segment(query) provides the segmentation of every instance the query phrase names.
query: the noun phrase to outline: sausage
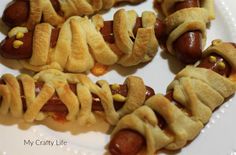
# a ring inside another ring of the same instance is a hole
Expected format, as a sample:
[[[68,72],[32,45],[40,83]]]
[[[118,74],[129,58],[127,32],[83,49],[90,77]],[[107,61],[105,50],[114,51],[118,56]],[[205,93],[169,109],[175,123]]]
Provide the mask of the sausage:
[[[116,133],[112,139],[109,146],[109,150],[112,155],[136,155],[142,148],[145,144],[145,141],[142,135],[135,131],[127,129],[125,129]],[[124,143],[124,142],[128,142],[129,143]]]
[[[52,30],[50,42],[50,46],[51,48],[55,47],[59,36],[60,29],[58,28],[56,28]],[[32,54],[32,51],[31,52]]]
[[[100,31],[102,34],[105,41],[112,44],[112,43],[116,43],[115,42],[113,31],[113,21],[106,21],[105,23],[104,21],[104,26],[102,27]]]
[[[175,52],[177,58],[183,62],[188,64],[192,64],[199,60],[201,58],[202,54],[202,33],[199,31],[190,31],[192,32],[187,32],[182,35],[175,41],[173,45]]]
[[[61,7],[59,1],[57,0],[50,0],[51,3],[56,12],[59,13],[61,11]]]
[[[13,27],[18,25],[22,25],[23,23],[27,21],[29,14],[29,10],[30,10],[29,6],[29,2],[25,0],[17,0],[12,3],[4,10],[3,14],[2,19],[8,26]]]
[[[53,112],[66,113],[68,112],[67,108],[63,102],[60,99],[56,93],[53,94],[53,95],[42,108],[41,111],[46,112]],[[104,111],[103,107],[102,106],[100,98],[97,95],[93,94],[92,94],[93,99],[92,110],[95,111]],[[128,90],[127,85],[119,85],[119,88],[115,89],[115,90],[111,88],[111,92],[114,96],[114,94],[119,94],[125,97],[127,97],[128,93]],[[22,83],[19,81],[21,96],[21,98],[23,102],[23,106],[24,112],[26,109],[26,105],[24,92]],[[43,87],[44,83],[42,82],[36,82],[35,85],[35,92],[36,96],[39,94]],[[150,87],[146,86],[146,99],[147,99],[155,94],[154,90]],[[116,110],[120,109],[124,104],[126,102],[120,102],[114,101],[114,105]],[[76,94],[76,84],[69,84],[71,90]],[[0,84],[4,84],[6,83],[2,80],[0,80]],[[111,84],[110,87],[112,87]]]
[[[116,133],[112,139],[109,145],[109,150],[112,155],[127,155],[124,153],[132,154],[136,155],[142,148],[145,143],[145,139],[144,138],[141,134],[136,131],[129,129],[125,129]],[[220,74],[228,77],[232,71],[230,66],[228,62],[222,57],[220,55],[214,54],[210,54],[210,55],[206,57],[202,57],[198,66],[196,67],[200,67],[209,69],[214,71]],[[182,109],[183,106],[181,104],[174,100],[173,95],[173,91],[169,91],[165,96],[167,98],[174,104],[180,108]],[[162,118],[159,114],[155,114],[158,119],[158,126],[162,129],[166,128],[166,123],[163,117]],[[218,64],[219,62],[223,62],[225,64],[223,68],[219,68]],[[134,152],[131,152],[131,148],[132,150]],[[214,62],[213,60],[209,59],[214,59]],[[139,146],[140,148],[137,147]]]
[[[29,33],[25,33],[23,38],[16,40],[19,40],[23,42],[23,45],[18,48],[14,48],[13,45],[13,44],[16,39],[16,37],[8,38],[8,37],[4,40],[2,41],[1,46],[1,55],[6,58],[13,59],[25,59],[30,58],[32,54],[32,50],[33,32],[27,32]]]
[[[141,27],[143,27],[142,23],[142,19],[140,17],[136,19],[136,21],[135,25],[133,29],[133,33],[135,37],[136,37],[138,29]],[[158,22],[160,21],[155,21]]]
[[[158,41],[161,42],[162,39],[163,41],[163,39],[166,35],[166,27],[164,23],[164,22],[159,19],[156,19],[155,28],[154,26],[155,34],[155,35]]]
[[[23,42],[23,46],[22,46],[19,48],[13,48],[13,42],[15,41],[15,37],[11,38],[8,38],[8,37],[1,43],[1,47],[0,54],[4,57],[8,59],[27,59],[31,58],[32,54],[33,32],[27,32],[29,33],[25,33],[24,37],[21,39]],[[105,21],[104,24],[104,26],[100,31],[102,34],[105,41],[110,43],[114,43],[115,41],[113,31],[113,21]],[[162,36],[163,36],[165,30],[163,22],[161,20],[157,19],[156,21],[155,28],[155,34],[157,37],[158,38]],[[58,39],[58,37],[60,30],[61,29],[57,28],[52,30],[51,38],[50,43],[51,48],[55,47]],[[138,28],[142,27],[142,24],[141,19],[139,16],[136,21],[133,31],[136,36]]]
[[[5,23],[9,26],[12,27],[16,26],[21,25],[27,21],[29,16],[30,11],[30,7],[29,0],[15,0],[17,1],[13,1],[4,11],[2,18]],[[58,14],[61,15],[63,14],[61,10],[59,1],[57,0],[50,0],[53,7]]]

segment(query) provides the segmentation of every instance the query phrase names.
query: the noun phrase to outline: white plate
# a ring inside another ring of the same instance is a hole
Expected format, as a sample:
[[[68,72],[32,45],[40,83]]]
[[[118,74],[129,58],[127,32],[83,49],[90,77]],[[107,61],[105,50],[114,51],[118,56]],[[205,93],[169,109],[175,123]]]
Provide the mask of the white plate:
[[[28,127],[21,123],[15,124],[13,119],[12,123],[5,124],[0,117],[0,155],[15,155],[19,154],[30,155],[52,154],[59,155],[73,155],[77,154],[82,155],[99,155],[103,154],[105,150],[104,147],[109,141],[109,136],[100,131],[108,131],[108,126],[103,123],[99,123],[99,126],[93,127],[93,131],[82,128],[77,134],[67,131],[63,132],[53,130],[44,125],[36,125]],[[214,113],[211,120],[202,131],[200,135],[192,142],[187,146],[177,153],[185,155],[236,155],[236,125],[234,121],[236,114],[236,104],[232,103],[236,101],[236,97],[233,97],[216,111]],[[89,75],[94,81],[98,79],[105,79],[112,83],[122,83],[126,76],[130,74],[137,75],[143,78],[146,84],[154,88],[156,92],[165,93],[166,86],[170,83],[176,73],[181,69],[182,65],[171,56],[159,50],[157,55],[152,62],[135,71],[135,68],[127,69],[117,66],[107,74],[99,78]],[[210,45],[211,40],[219,38],[225,41],[232,41],[236,42],[236,24],[233,15],[236,16],[236,8],[234,0],[216,0],[216,20],[211,23],[211,27],[208,31],[207,45]],[[30,140],[34,141],[39,140],[43,141],[44,140],[57,141],[62,140],[68,143],[65,145],[42,146],[36,145],[31,146],[24,144],[24,140]],[[147,0],[146,2],[136,6],[124,6],[125,9],[135,9],[140,15],[142,11],[149,10],[153,10],[153,0]],[[1,74],[8,73],[18,74],[18,71],[14,71],[1,65],[0,68]],[[115,8],[104,14],[104,19],[112,19],[113,14],[119,8]],[[0,5],[1,14],[9,0],[1,0]],[[0,41],[4,38],[3,34],[0,35]],[[94,131],[95,127],[98,129]]]

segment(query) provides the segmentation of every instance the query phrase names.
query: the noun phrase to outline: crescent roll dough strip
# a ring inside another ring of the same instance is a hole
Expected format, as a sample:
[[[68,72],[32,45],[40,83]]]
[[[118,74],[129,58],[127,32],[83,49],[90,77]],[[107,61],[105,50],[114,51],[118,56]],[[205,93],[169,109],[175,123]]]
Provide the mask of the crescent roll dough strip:
[[[172,12],[172,8],[176,2],[180,2],[185,0],[163,0],[162,3],[162,9],[166,17],[165,22],[167,29],[168,38],[166,43],[168,51],[173,54],[175,54],[173,47],[173,44],[177,38],[178,39],[182,34],[186,33],[185,32],[198,30],[202,32],[202,46],[204,47],[206,43],[206,24],[210,22],[210,20],[211,20],[215,19],[214,10],[214,1],[212,0],[200,0],[201,4],[200,8],[195,7],[183,9],[177,11],[173,13]]]
[[[156,16],[151,12],[147,12],[147,11],[142,13],[142,22],[143,28],[138,29],[134,43],[131,38],[134,38],[133,29],[134,26],[136,22],[137,14],[133,11],[129,11],[125,12],[125,11],[126,10],[122,9],[115,13],[114,18],[113,28],[116,45],[116,46],[121,52],[125,54],[120,59],[118,63],[124,66],[129,66],[136,65],[142,62],[150,61],[155,55],[158,47],[158,43],[155,36],[154,26],[156,21]]]
[[[0,110],[0,114],[3,114],[4,115],[8,113],[8,109],[10,108],[11,104],[11,100],[10,91],[7,86],[1,85],[0,88],[0,95],[2,99],[1,107]]]
[[[2,98],[0,105],[0,110],[1,114],[7,114],[9,109],[13,116],[18,117],[23,117],[25,121],[30,122],[41,119],[45,118],[47,114],[40,111],[44,104],[51,98],[54,93],[56,93],[60,99],[66,106],[68,110],[68,113],[66,117],[67,120],[71,120],[78,119],[81,124],[90,124],[96,121],[94,114],[92,112],[92,93],[98,96],[101,100],[102,106],[103,106],[106,119],[111,125],[115,125],[121,117],[133,111],[139,107],[144,103],[146,94],[146,89],[142,79],[132,76],[128,77],[125,82],[128,87],[128,93],[125,104],[120,110],[116,111],[114,107],[112,94],[109,85],[106,81],[102,80],[98,81],[95,85],[86,75],[80,74],[63,73],[57,70],[49,69],[38,73],[33,77],[23,74],[17,77],[9,74],[6,74],[2,76],[3,79],[6,84],[0,86],[0,94]],[[27,107],[24,113],[22,103],[19,82],[17,81],[21,81],[26,101],[26,105]],[[44,82],[42,89],[36,97],[35,90],[35,81],[39,81]],[[73,93],[70,88],[69,83],[76,84],[76,90],[77,94]]]
[[[143,12],[142,17],[142,23],[143,27],[138,29],[136,37],[133,32],[137,17],[136,11],[126,11],[122,9],[115,13],[113,27],[114,31],[115,43],[112,44],[105,41],[102,35],[98,30],[104,26],[104,22],[101,16],[97,15],[90,20],[86,17],[72,16],[64,24],[59,27],[60,29],[59,35],[55,47],[51,48],[50,44],[53,27],[46,23],[36,25],[34,32],[33,40],[32,57],[26,60],[20,60],[20,62],[24,68],[35,71],[39,71],[47,69],[52,69],[65,70],[71,72],[86,72],[93,68],[96,62],[105,65],[112,65],[116,63],[120,64],[123,66],[132,66],[149,61],[154,57],[157,52],[158,44],[155,35],[154,27],[156,22],[156,15],[152,12]],[[13,28],[8,34],[16,34],[17,28]],[[21,28],[18,28],[22,33]]]
[[[165,16],[169,16],[172,12],[174,10],[172,10],[175,4],[175,3],[180,2],[186,1],[184,0],[158,0],[156,1],[161,2],[161,7],[163,12]],[[200,3],[202,4],[200,4],[202,8],[204,8],[208,11],[209,17],[210,19],[214,19],[215,17],[214,2],[214,0],[200,0]]]
[[[208,69],[201,68],[190,66],[188,66],[176,75],[176,79],[179,79],[183,77],[187,77],[200,80],[201,81],[208,84],[210,86],[218,92],[221,96],[225,98],[229,97],[229,94],[232,94],[235,90],[235,83],[228,79]]]
[[[52,28],[51,26],[45,23],[43,24],[41,24],[35,27],[35,31],[33,39],[33,49],[31,50],[36,51],[32,53],[32,56],[29,63],[33,65],[42,65],[46,63],[47,63],[48,56],[48,52],[50,47],[50,43]]]
[[[221,56],[229,63],[233,70],[236,70],[236,57],[235,52],[236,54],[236,49],[234,45],[231,43],[227,43],[222,41],[218,39],[217,39],[213,41],[212,42],[211,46],[206,49],[203,54],[203,56],[210,55],[208,54],[214,53],[219,54]]]
[[[13,75],[9,74],[6,74],[2,76],[2,78],[5,82],[7,87],[8,87],[9,92],[8,97],[10,97],[10,103],[8,103],[8,105],[10,104],[11,114],[15,117],[21,117],[23,113],[23,109],[20,93],[20,88],[19,84],[17,80]]]
[[[28,29],[33,29],[36,24],[40,22],[43,17],[43,21],[48,23],[49,22],[53,25],[57,25],[63,22],[65,20],[57,14],[52,5],[50,1],[51,0],[31,0],[29,1],[30,5],[30,12],[28,21],[26,23],[26,27],[30,28]]]
[[[236,84],[220,75],[214,72],[207,69],[201,68],[196,68],[192,66],[188,66],[177,74],[174,82],[169,85],[168,90],[173,90],[173,98],[180,103],[189,110],[192,114],[194,116],[206,124],[211,116],[211,112],[217,107],[223,103],[224,99],[228,97],[234,93],[236,89]],[[199,107],[198,109],[195,107]]]
[[[60,25],[62,23],[68,18],[72,16],[77,15],[81,16],[94,14],[94,13],[103,9],[109,9],[115,5],[115,3],[120,2],[139,3],[145,0],[90,0],[92,1],[84,0],[58,0],[59,3],[61,8],[62,13],[59,15],[54,9],[50,0],[29,0],[30,5],[30,9],[29,18],[27,22],[26,21],[26,25],[29,29],[33,29],[35,25],[41,22],[42,21],[48,23],[49,23],[54,26]]]
[[[208,122],[213,110],[214,110],[223,103],[225,99],[232,95],[236,90],[236,84],[227,78],[209,69],[199,68],[191,66],[188,66],[177,74],[175,80],[168,86],[167,91],[173,91],[173,99],[183,106],[181,108],[172,103],[167,98],[162,95],[158,94],[148,99],[143,106],[135,110],[134,112],[123,117],[118,123],[112,134],[113,135],[123,129],[131,129],[137,131],[145,137],[146,141],[146,154],[154,154],[158,150],[164,148],[168,150],[174,150],[179,149],[186,145],[188,141],[193,140],[200,132],[204,125]],[[161,129],[158,125],[158,118],[155,113],[158,113],[165,121],[164,127]]]

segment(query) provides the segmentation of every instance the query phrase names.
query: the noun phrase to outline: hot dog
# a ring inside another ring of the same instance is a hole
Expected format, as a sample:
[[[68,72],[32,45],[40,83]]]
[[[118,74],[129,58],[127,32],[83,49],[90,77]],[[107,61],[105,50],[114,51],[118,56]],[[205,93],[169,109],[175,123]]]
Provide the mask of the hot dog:
[[[197,61],[201,58],[202,52],[202,40],[201,32],[199,31],[191,31],[185,33],[177,39],[174,43],[174,50],[175,48],[177,58],[186,63],[191,64]],[[188,0],[181,2],[177,2],[174,6],[174,8],[173,8],[175,12],[182,9],[194,7],[200,7],[200,5],[199,0]]]
[[[166,36],[162,38],[162,46],[167,49],[170,53],[175,54],[178,59],[187,64],[192,64],[199,60],[201,58],[203,46],[203,35],[201,31],[196,28],[190,28],[190,30],[181,34],[179,37],[174,39],[173,43],[166,45],[167,43],[167,39],[170,41],[169,36],[172,30],[169,30],[169,31]],[[164,14],[167,16],[166,21],[171,23],[172,19],[168,19],[170,15],[171,16],[174,16],[179,17],[179,15],[176,15],[176,13],[185,9],[190,8],[199,8],[201,7],[200,0],[187,0],[183,1],[179,1],[175,2],[172,7],[168,8],[168,2],[157,3],[157,8],[161,8],[162,7]],[[171,45],[173,49],[169,49]]]
[[[66,4],[69,2],[63,2],[63,8],[61,7],[61,3],[57,0],[50,0],[48,4],[46,5],[51,5],[54,10],[50,11],[55,11],[57,15],[64,18],[68,18],[69,16],[76,15],[90,15],[94,13],[96,11],[98,11],[102,9],[108,9],[112,7],[115,3],[115,1],[101,2],[100,1],[94,2],[88,2],[86,1],[82,2],[83,0],[80,2],[83,6],[77,10],[73,10],[78,6],[70,6],[73,5],[78,5],[73,2],[72,3],[72,4]],[[43,12],[45,6],[38,2],[31,2],[27,0],[14,0],[4,11],[2,18],[5,23],[10,27],[17,26],[25,24],[28,20],[30,15],[33,13],[32,10],[32,5],[36,5],[33,3],[36,3],[41,6],[36,6],[39,7],[43,7],[39,9]],[[131,0],[133,1],[127,0],[123,0],[123,2],[128,1],[126,2],[134,3],[138,3],[142,1],[143,0]],[[66,7],[70,7],[70,10],[67,10]],[[45,22],[49,22],[50,24],[50,21],[43,21]],[[42,18],[41,23],[43,20]]]
[[[90,20],[86,17],[73,16],[67,20],[64,24],[57,28],[52,27],[49,23],[41,23],[36,26],[34,31],[30,31],[25,27],[15,27],[9,31],[8,36],[1,44],[1,55],[8,59],[18,59],[23,66],[20,67],[35,71],[40,71],[44,68],[50,68],[66,70],[70,72],[85,72],[90,71],[95,75],[101,75],[105,73],[108,67],[116,63],[125,66],[132,66],[150,61],[154,57],[157,52],[158,44],[157,40],[165,30],[162,21],[156,18],[156,16],[153,12],[147,11],[143,12],[140,18],[134,10],[127,11],[120,9],[115,13],[113,21],[104,21],[100,15],[96,15]],[[96,69],[101,67],[103,71],[98,74]],[[63,50],[64,56],[60,55],[62,48]],[[101,47],[103,50],[103,54],[99,54],[101,51]],[[71,25],[71,28],[66,26]],[[65,39],[68,41],[61,41]],[[51,56],[55,54],[56,57]],[[44,41],[38,41],[42,39]]]
[[[109,150],[111,154],[118,155],[116,154],[125,155],[128,149],[123,146],[134,146],[132,152],[129,152],[129,154],[136,154],[144,147],[139,144],[145,144],[145,140],[143,136],[139,133],[135,131],[131,130],[124,129],[119,131],[113,136],[109,145]],[[229,78],[231,74],[233,74],[234,71],[231,66],[229,62],[221,55],[213,52],[203,56],[196,67],[205,68],[213,71],[219,74],[228,78]],[[181,109],[183,108],[181,104],[176,101],[173,96],[173,91],[169,91],[165,96],[167,98],[174,104]],[[161,124],[159,121],[158,123],[158,127],[159,125],[162,130],[164,125],[165,127],[165,122],[161,116],[157,115],[158,120],[161,120]],[[129,135],[131,135],[132,139],[133,140],[128,141],[124,140],[130,138]],[[234,47],[236,47],[233,43]]]
[[[47,103],[42,107],[41,111],[44,112],[51,112],[66,113],[68,112],[67,108],[59,98],[56,93],[47,101]],[[112,85],[110,85],[110,88],[113,95],[115,94],[119,94],[122,96],[127,97],[128,91],[127,85],[123,84],[120,84],[118,88],[114,89],[112,89]],[[95,111],[102,111],[104,110],[102,104],[101,106],[101,101],[99,97],[97,95],[93,94],[92,93],[93,99],[93,103],[92,110]],[[24,93],[22,83],[19,81],[21,92],[21,98],[23,102],[24,112],[26,109],[25,95]],[[43,82],[36,82],[35,85],[35,94],[38,95],[42,89],[42,88],[44,84]],[[146,89],[146,99],[147,99],[155,94],[153,89],[152,88],[147,86]],[[122,102],[114,101],[114,105],[116,110],[120,109],[123,106],[124,102]],[[76,84],[70,84],[70,88],[76,95]],[[2,80],[0,80],[0,85],[4,85],[6,83]]]
[[[124,115],[131,112],[143,104],[145,100],[156,94],[152,88],[145,86],[143,81],[141,78],[134,76],[128,76],[123,84],[110,84],[104,80],[100,80],[95,83],[89,78],[83,74],[64,73],[55,69],[47,69],[49,70],[44,70],[38,73],[33,77],[25,74],[21,74],[17,77],[10,74],[4,74],[0,80],[1,98],[0,113],[4,115],[10,113],[14,117],[22,117],[27,122],[32,122],[38,118],[40,121],[46,117],[38,117],[40,114],[46,116],[53,114],[62,114],[67,121],[78,119],[82,123],[80,124],[94,123],[96,120],[93,113],[95,111],[103,111],[105,118],[109,124],[114,125]]]
[[[162,36],[165,30],[162,21],[158,20],[153,12],[147,11],[143,12],[141,17],[133,10],[126,11],[123,9],[119,9],[114,15],[114,21],[104,21],[100,15],[96,15],[90,20],[86,17],[73,16],[66,21],[60,28],[53,28],[49,23],[42,23],[37,25],[33,31],[29,31],[26,27],[16,27],[9,31],[8,36],[2,43],[0,54],[7,59],[18,59],[23,66],[20,67],[35,71],[40,71],[44,68],[62,69],[71,72],[85,72],[90,71],[95,75],[101,75],[106,73],[108,67],[116,63],[126,67],[132,66],[151,61],[158,51],[158,43],[157,39]],[[29,32],[33,33],[33,38],[28,35]],[[27,50],[32,52],[25,52],[27,44]],[[78,46],[78,42],[83,45]],[[24,44],[25,39],[28,43]],[[21,53],[19,57],[15,56]],[[44,49],[42,52],[41,48]],[[59,53],[64,53],[63,55]]]
[[[24,43],[21,47],[17,48],[15,48],[13,47],[13,43],[16,39],[15,36],[11,38],[7,37],[6,39],[2,41],[1,45],[1,49],[0,54],[4,57],[8,59],[27,59],[31,57],[32,55],[33,32],[31,31],[26,33],[25,33],[24,37],[20,39],[19,40],[23,42]],[[103,26],[100,31],[103,36],[104,40],[109,43],[113,43],[115,42],[113,30],[113,21],[105,21]],[[162,37],[165,32],[165,28],[163,23],[161,20],[157,19],[156,21],[155,28],[155,34],[157,38],[158,39]],[[59,28],[56,28],[52,30],[50,45],[52,49],[53,48],[56,46],[56,45],[58,37],[60,30]],[[136,21],[136,23],[133,30],[134,35],[136,36],[138,28],[142,28],[142,26],[141,17],[138,17]]]
[[[145,144],[145,140],[144,139],[139,133],[132,130],[127,129],[123,129],[125,130],[121,130],[118,134],[117,133],[111,141],[109,146],[109,150],[112,155],[136,155],[140,150]],[[129,143],[124,143],[124,141],[128,142]]]
[[[2,19],[7,25],[11,27],[15,26],[20,25],[25,22],[27,21],[29,13],[29,3],[27,1],[23,0],[19,0],[15,1],[11,4],[5,9],[3,14]]]
[[[174,45],[173,45],[176,52],[176,57],[183,62],[188,64],[192,64],[199,60],[201,57],[202,53],[202,49],[201,32],[199,31],[191,31],[193,32],[189,32],[185,33],[174,42]]]

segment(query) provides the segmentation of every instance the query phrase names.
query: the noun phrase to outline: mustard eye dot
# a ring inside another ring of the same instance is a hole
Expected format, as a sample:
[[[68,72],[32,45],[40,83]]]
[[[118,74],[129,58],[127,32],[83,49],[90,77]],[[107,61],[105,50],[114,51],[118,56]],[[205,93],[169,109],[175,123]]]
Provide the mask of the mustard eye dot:
[[[220,44],[222,41],[223,40],[217,39],[212,41],[212,46],[216,46]]]
[[[214,63],[218,60],[217,59],[215,56],[210,56],[209,58],[209,62]]]
[[[118,90],[120,87],[120,85],[118,84],[112,84],[111,86],[112,90]]]
[[[13,47],[16,49],[20,48],[23,44],[23,42],[19,40],[15,40],[13,43]]]
[[[24,37],[24,33],[20,32],[17,32],[16,37],[16,39],[20,39]]]
[[[226,66],[224,62],[218,62],[217,65],[217,67],[221,70],[225,69]]]

